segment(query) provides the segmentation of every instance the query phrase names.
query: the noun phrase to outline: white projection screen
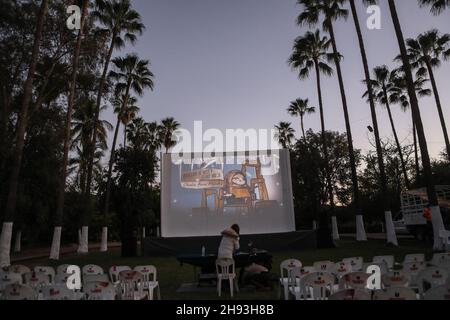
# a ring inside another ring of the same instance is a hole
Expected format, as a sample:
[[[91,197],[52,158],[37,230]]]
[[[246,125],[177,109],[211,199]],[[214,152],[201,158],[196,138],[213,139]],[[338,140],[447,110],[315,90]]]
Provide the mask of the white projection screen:
[[[166,238],[173,237],[219,236],[221,231],[235,223],[240,224],[241,234],[257,234],[282,233],[295,231],[295,226],[289,154],[285,149],[259,152],[226,153],[218,155],[188,154],[179,155],[171,154],[162,155],[161,178],[161,235]]]

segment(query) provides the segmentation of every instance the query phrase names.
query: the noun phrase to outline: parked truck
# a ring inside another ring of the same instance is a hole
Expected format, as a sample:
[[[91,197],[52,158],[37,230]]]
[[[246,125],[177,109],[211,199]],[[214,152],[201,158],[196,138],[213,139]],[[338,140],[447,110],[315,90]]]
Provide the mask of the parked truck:
[[[426,188],[404,191],[401,196],[402,216],[399,220],[395,221],[395,225],[400,228],[402,225],[413,235],[419,240],[425,240],[429,233],[427,223],[427,221],[424,216],[424,210],[428,205],[428,200]],[[436,191],[438,195],[439,204],[444,223],[448,231],[450,224],[450,185],[444,185],[442,186],[436,186]]]

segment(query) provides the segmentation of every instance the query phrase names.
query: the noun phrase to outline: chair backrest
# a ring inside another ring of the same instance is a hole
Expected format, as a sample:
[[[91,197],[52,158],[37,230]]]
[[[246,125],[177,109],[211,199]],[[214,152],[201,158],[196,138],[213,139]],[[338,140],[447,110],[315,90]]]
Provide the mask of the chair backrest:
[[[318,261],[314,263],[313,266],[315,268],[316,272],[323,272],[332,273],[334,269],[335,265],[335,263],[330,261]]]
[[[55,280],[55,273],[56,275],[54,268],[49,266],[37,266],[32,270],[37,273],[42,273],[46,274],[49,278],[50,283],[53,283]]]
[[[146,282],[153,281],[157,281],[157,270],[155,266],[151,265],[146,265],[148,266],[137,266],[133,269],[136,271],[140,272],[143,276],[144,281]]]
[[[373,298],[373,300],[389,300],[393,301],[412,300],[417,300],[417,296],[414,290],[404,287],[390,287],[392,288],[388,288],[385,290],[379,290],[375,291]]]
[[[445,264],[448,262],[450,262],[450,252],[446,252],[448,253],[435,253],[432,258],[431,263],[434,266],[439,266],[444,263]]]
[[[306,289],[313,298],[313,299],[318,300],[327,299],[327,289],[330,294],[333,294],[333,287],[335,282],[335,278],[333,274],[325,272],[316,272],[307,275],[303,278],[302,282]]]
[[[422,270],[426,268],[426,267],[425,263],[421,262],[406,262],[408,263],[403,263],[402,267],[402,271],[411,277],[414,277],[418,275]]]
[[[6,272],[1,272],[0,275],[0,291],[3,291],[6,286],[13,284],[22,284],[23,282],[22,274],[8,271]]]
[[[302,266],[302,262],[296,259],[288,259],[281,262],[280,267],[280,272],[281,278],[288,278],[290,274],[290,271],[295,268],[301,268]]]
[[[352,267],[352,271],[362,271],[363,267],[364,261],[363,257],[353,257],[349,258],[346,258],[342,260],[345,263],[350,263],[350,264]]]
[[[11,267],[10,265],[9,271],[12,272],[20,274],[23,276],[25,274],[31,272],[31,269],[28,267],[24,265],[12,265]]]
[[[370,276],[370,275],[364,272],[353,272],[348,274],[347,274],[340,278],[339,282],[339,286],[340,288],[349,289],[365,289],[367,286],[367,282]]]
[[[336,263],[332,272],[335,276],[339,279],[343,276],[353,271],[352,266],[350,262],[339,262],[337,263]]]
[[[95,282],[106,282],[106,283],[110,282],[108,275],[104,274],[89,274],[83,276],[83,288],[86,284],[90,283]]]
[[[90,264],[88,265],[83,266],[82,271],[83,276],[88,275],[100,275],[104,274],[104,272],[103,268],[97,265]]]
[[[85,297],[88,300],[115,300],[117,296],[117,293],[114,287],[109,281],[105,282],[91,282],[87,283],[84,287],[84,291]]]
[[[300,270],[302,277],[303,277],[309,274],[316,272],[315,268],[311,266],[302,266]]]
[[[12,284],[7,286],[6,286],[3,292],[3,299],[8,300],[36,300],[37,296],[37,295],[34,289],[26,285],[16,284]]]
[[[448,273],[446,270],[439,267],[429,267],[424,269],[418,274],[417,279],[418,289],[419,287],[419,293],[423,294],[425,292],[432,288],[434,288],[446,284],[448,277]]]
[[[390,255],[387,255],[383,256],[374,256],[372,262],[377,263],[386,263],[388,269],[391,270],[394,268],[395,260],[394,256]]]
[[[439,286],[432,288],[426,292],[425,291],[424,298],[426,300],[450,300],[450,283],[447,283],[447,284]]]
[[[372,300],[371,294],[368,292],[363,290],[355,289],[348,289],[337,292],[329,297],[329,300],[336,300],[340,301],[349,300],[362,300],[360,301]]]
[[[382,275],[381,280],[382,280],[382,284],[385,288],[394,287],[396,288],[401,287],[407,287],[409,283],[410,279],[408,275],[402,271],[391,271],[386,274]]]
[[[425,255],[423,254],[407,254],[404,259],[403,263],[416,262],[420,262],[425,263]]]
[[[131,271],[132,269],[128,266],[113,266],[109,268],[109,273],[112,283],[118,283],[119,281],[119,276],[120,272],[125,271]]]
[[[216,262],[216,273],[221,276],[235,275],[235,264],[233,259],[217,259]]]
[[[136,297],[136,292],[138,297],[142,297],[143,285],[142,286],[143,280],[143,276],[140,272],[132,270],[124,270],[119,273],[119,277],[120,285],[122,289],[122,294],[121,298],[124,300],[134,300]],[[136,291],[137,288],[137,293]]]
[[[32,288],[41,290],[40,289],[51,284],[49,276],[45,273],[41,272],[34,272],[34,271],[24,275],[25,283],[27,285]]]
[[[67,272],[67,268],[71,265],[67,264],[61,264],[63,265],[59,265],[56,269],[56,274],[66,274]]]
[[[75,300],[75,292],[71,290],[68,289],[67,285],[63,284],[54,284],[56,285],[51,285],[43,287],[42,290],[43,299],[46,300],[56,301],[57,300]]]

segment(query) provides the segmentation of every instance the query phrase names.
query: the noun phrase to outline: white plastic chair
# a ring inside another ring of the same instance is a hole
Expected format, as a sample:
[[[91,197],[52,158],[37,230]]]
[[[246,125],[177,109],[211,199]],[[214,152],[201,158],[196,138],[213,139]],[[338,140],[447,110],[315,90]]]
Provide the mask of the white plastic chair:
[[[37,273],[42,273],[46,274],[49,278],[50,284],[54,283],[56,274],[54,268],[49,266],[37,266],[32,270]]]
[[[339,301],[352,300],[358,300],[363,301],[372,300],[371,295],[369,292],[363,290],[355,289],[345,289],[347,290],[340,291],[334,294],[329,297],[329,300]]]
[[[356,272],[359,271],[363,271],[362,268],[363,270],[364,259],[361,257],[352,257],[350,258],[346,258],[342,260],[345,263],[350,263],[350,264],[352,267],[352,271]]]
[[[88,265],[83,266],[82,271],[83,276],[88,275],[100,275],[104,274],[104,272],[103,268],[97,265],[90,264]]]
[[[156,267],[152,265],[147,265],[149,266],[136,266],[133,270],[140,272],[143,276],[143,289],[147,291],[148,291],[148,297],[149,301],[154,299],[154,294],[155,288],[157,291],[157,297],[159,300],[161,299],[159,282],[157,280],[157,271]]]
[[[37,296],[37,295],[34,289],[26,285],[22,285],[15,283],[17,284],[12,284],[5,287],[3,294],[3,299],[8,300],[36,300]]]
[[[4,291],[4,290],[8,285],[15,284],[23,284],[23,279],[21,274],[13,272],[8,271],[6,272],[1,272],[0,275],[0,292]]]
[[[230,290],[230,294],[232,298],[234,295],[234,284],[236,287],[236,291],[239,292],[239,290],[236,277],[234,260],[230,259],[217,259],[216,262],[217,284],[217,288],[218,296],[221,297],[222,289],[222,280],[229,280]]]
[[[404,263],[414,262],[425,263],[425,255],[423,254],[409,254],[405,256],[403,263],[406,264]]]
[[[446,263],[450,262],[450,252],[446,252],[448,253],[436,253],[434,254],[432,259],[430,262],[431,265],[435,266],[439,266],[442,264],[448,264]]]
[[[296,259],[289,259],[284,261],[280,264],[280,291],[282,287],[283,288],[285,300],[289,300],[289,281],[290,273],[291,273],[293,269],[302,267],[302,262]]]
[[[373,297],[373,300],[383,300],[398,301],[413,300],[417,300],[417,296],[414,290],[404,287],[391,287],[384,290],[376,290]]]
[[[424,296],[424,300],[433,300],[437,301],[450,300],[450,283],[447,283],[447,284],[432,288],[426,292],[425,292]]]
[[[117,292],[114,286],[108,281],[106,282],[89,282],[84,286],[83,291],[85,295],[85,299],[90,300],[98,300],[111,301],[116,300],[117,296]]]
[[[115,285],[119,284],[120,281],[119,276],[120,272],[125,271],[131,271],[132,269],[128,266],[111,266],[109,270],[109,275],[112,283]]]
[[[439,267],[428,267],[420,272],[417,277],[417,283],[419,291],[419,294],[423,295],[427,291],[430,289],[446,284],[448,277],[448,273],[446,270]]]
[[[318,261],[314,263],[313,266],[315,268],[316,272],[322,272],[331,273],[334,271],[335,263],[331,261]]]
[[[120,296],[122,300],[141,300],[143,297],[143,276],[140,272],[131,270],[127,270],[119,272],[119,277],[121,292]]]
[[[306,275],[303,279],[306,294],[304,295],[305,297],[310,296],[314,300],[326,300],[328,296],[334,294],[334,289],[335,277],[331,273],[321,272],[317,272]]]
[[[393,270],[395,264],[395,260],[394,256],[390,255],[386,255],[386,256],[374,256],[372,262],[376,264],[377,263],[385,263],[388,269],[389,270]]]
[[[332,272],[337,278],[338,280],[345,275],[350,273],[353,271],[352,266],[350,262],[340,262],[336,263]]]
[[[407,274],[402,271],[391,271],[386,274],[382,275],[381,279],[383,288],[393,288],[408,287],[410,279],[409,278]]]
[[[31,272],[31,269],[28,267],[24,265],[13,265],[9,267],[9,271],[12,272],[20,274],[23,276],[25,274]]]
[[[40,292],[43,287],[51,284],[49,276],[46,273],[36,272],[33,271],[24,275],[25,284],[38,292]]]
[[[408,262],[403,264],[402,268],[402,272],[406,274],[409,278],[410,279],[409,284],[410,288],[417,287],[417,277],[422,270],[426,268],[426,267],[425,263],[421,262]]]
[[[55,285],[51,285],[43,287],[42,288],[42,299],[45,300],[53,301],[72,300],[76,300],[76,295],[74,291],[68,289],[66,284],[57,284]]]
[[[370,276],[370,275],[364,272],[353,272],[343,276],[339,281],[339,288],[342,289],[365,289],[367,286],[367,282]]]
[[[450,231],[445,230],[441,230],[439,233],[439,236],[441,240],[446,251],[450,251]]]

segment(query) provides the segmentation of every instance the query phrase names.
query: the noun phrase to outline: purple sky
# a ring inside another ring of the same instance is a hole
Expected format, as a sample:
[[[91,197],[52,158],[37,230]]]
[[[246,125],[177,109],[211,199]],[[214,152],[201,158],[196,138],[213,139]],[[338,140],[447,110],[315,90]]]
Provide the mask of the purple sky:
[[[296,26],[295,20],[301,8],[294,0],[134,0],[133,4],[142,16],[147,29],[135,47],[129,51],[136,52],[144,59],[150,59],[156,78],[155,90],[140,98],[141,114],[147,121],[159,120],[172,115],[188,130],[192,130],[194,120],[202,120],[205,128],[231,129],[240,128],[270,129],[280,121],[290,121],[295,129],[299,128],[299,120],[290,118],[286,112],[289,102],[297,98],[309,98],[311,103],[317,107],[317,99],[314,76],[309,80],[299,81],[295,72],[291,71],[286,62],[291,52],[293,40],[308,29]],[[335,23],[339,50],[344,56],[343,69],[356,148],[369,149],[367,125],[371,125],[369,107],[361,97],[364,90],[362,65],[351,15],[348,21]],[[385,64],[394,68],[393,57],[399,52],[386,0],[382,0],[382,30],[371,31],[365,28],[366,12],[358,2],[370,66]],[[415,0],[398,0],[397,3],[405,37],[415,37],[421,32],[436,28],[444,32],[450,32],[450,10],[438,17],[432,16],[427,9],[420,9]],[[341,102],[336,77],[324,79],[324,104],[326,112],[326,127],[331,130],[345,131]],[[444,141],[433,97],[420,100],[420,104],[431,155],[435,157],[443,150]],[[435,72],[446,118],[450,127],[450,89],[448,79],[450,75],[450,60]],[[398,106],[394,106],[394,115],[401,141],[412,141],[412,127],[410,113],[403,113]],[[386,112],[381,106],[378,110],[381,133],[383,137],[392,136]],[[319,113],[306,118],[305,127],[318,131],[320,127]],[[104,117],[112,118],[109,111]]]

